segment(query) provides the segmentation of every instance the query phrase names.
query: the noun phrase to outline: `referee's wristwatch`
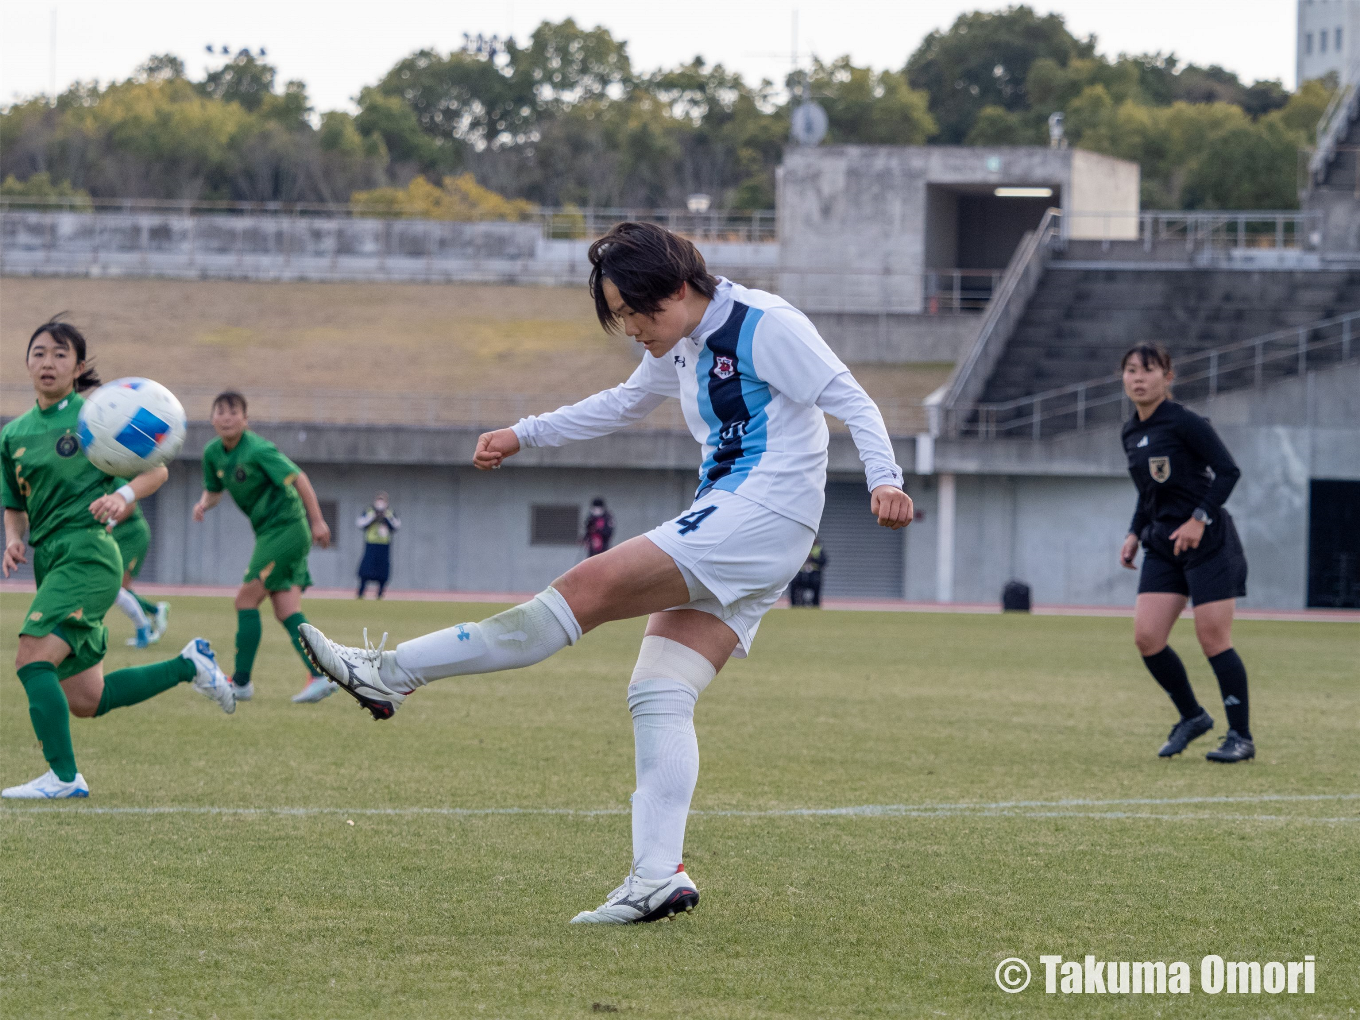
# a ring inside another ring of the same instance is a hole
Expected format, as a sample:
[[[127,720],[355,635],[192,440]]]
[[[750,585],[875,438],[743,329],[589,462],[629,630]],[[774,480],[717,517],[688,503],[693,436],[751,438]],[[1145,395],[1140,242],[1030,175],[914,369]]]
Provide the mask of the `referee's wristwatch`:
[[[1211,525],[1214,521],[1202,507],[1197,507],[1192,514],[1192,518],[1197,521],[1206,526]]]

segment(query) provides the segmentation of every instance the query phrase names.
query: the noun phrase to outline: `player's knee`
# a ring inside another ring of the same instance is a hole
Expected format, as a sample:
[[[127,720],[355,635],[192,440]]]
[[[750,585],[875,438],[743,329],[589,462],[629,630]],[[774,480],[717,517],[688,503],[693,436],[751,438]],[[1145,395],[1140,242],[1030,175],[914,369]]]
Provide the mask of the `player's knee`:
[[[1157,631],[1135,627],[1134,642],[1140,654],[1145,657],[1157,654],[1166,646],[1167,642],[1166,636]]]
[[[80,695],[74,695],[68,692],[67,697],[70,713],[74,716],[80,718],[94,718],[98,708],[98,699],[92,700],[87,699]]]
[[[696,699],[714,678],[717,670],[705,655],[672,639],[656,635],[647,635],[643,639],[636,665],[630,680],[629,690],[631,694],[649,681],[678,681],[692,689]]]
[[[1207,656],[1212,657],[1226,650],[1232,646],[1231,633],[1230,627],[1209,625],[1201,627],[1196,626],[1196,634],[1203,653]]]

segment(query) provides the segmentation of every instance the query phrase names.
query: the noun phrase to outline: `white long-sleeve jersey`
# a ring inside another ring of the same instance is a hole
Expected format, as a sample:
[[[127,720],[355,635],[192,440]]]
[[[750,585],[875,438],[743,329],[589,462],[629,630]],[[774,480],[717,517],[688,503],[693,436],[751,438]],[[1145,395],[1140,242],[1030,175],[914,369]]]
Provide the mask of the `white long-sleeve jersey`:
[[[881,412],[803,314],[780,297],[720,279],[719,286],[694,335],[683,339],[660,359],[647,354],[627,381],[558,410],[520,420],[513,428],[523,447],[548,447],[606,435],[645,417],[668,397],[679,398],[687,426],[703,449],[697,494],[715,488],[734,492],[816,530],[823,511],[829,436],[823,411],[843,420],[849,428],[865,468],[869,491],[883,484],[903,485]]]

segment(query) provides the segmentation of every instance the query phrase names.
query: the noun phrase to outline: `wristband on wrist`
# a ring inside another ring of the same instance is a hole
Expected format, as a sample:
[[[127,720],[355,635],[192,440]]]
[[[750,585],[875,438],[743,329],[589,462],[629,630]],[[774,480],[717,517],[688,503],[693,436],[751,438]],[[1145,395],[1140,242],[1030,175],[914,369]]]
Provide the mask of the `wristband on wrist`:
[[[116,494],[121,496],[129,506],[135,503],[137,499],[136,495],[130,484],[125,484],[116,490]]]

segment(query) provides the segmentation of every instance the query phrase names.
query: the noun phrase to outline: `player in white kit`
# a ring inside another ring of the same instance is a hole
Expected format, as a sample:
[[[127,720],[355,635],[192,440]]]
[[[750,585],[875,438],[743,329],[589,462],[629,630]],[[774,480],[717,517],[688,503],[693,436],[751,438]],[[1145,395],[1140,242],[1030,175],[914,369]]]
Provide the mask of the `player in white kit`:
[[[704,456],[693,507],[678,517],[575,566],[532,600],[477,623],[464,623],[387,649],[341,646],[306,624],[301,637],[318,666],[379,719],[389,718],[411,692],[435,679],[523,667],[543,660],[606,621],[650,616],[627,696],[635,732],[636,791],[632,799],[633,866],[626,880],[596,910],[579,913],[572,923],[630,923],[661,919],[697,906],[699,893],[681,864],[685,824],[699,768],[693,715],[696,699],[730,657],[747,655],[761,620],[801,567],[812,545],[823,509],[829,436],[824,411],[847,423],[865,467],[872,511],[881,526],[898,529],[911,523],[913,510],[879,410],[805,316],[781,298],[711,276],[692,243],[655,225],[624,222],[590,246],[591,286],[601,324],[611,332],[620,326],[647,349],[641,364],[626,382],[563,408],[480,436],[473,464],[493,470],[524,447],[549,446],[606,435],[646,416],[668,397],[676,397]]]

